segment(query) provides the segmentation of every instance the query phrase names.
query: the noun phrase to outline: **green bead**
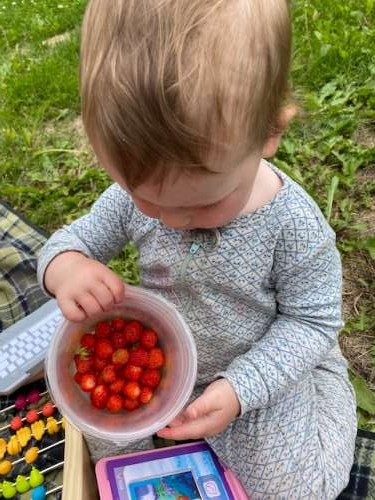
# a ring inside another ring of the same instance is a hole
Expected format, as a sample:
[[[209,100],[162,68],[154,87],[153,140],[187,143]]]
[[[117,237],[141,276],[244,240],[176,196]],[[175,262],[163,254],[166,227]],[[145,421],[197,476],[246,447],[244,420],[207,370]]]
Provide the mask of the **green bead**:
[[[16,479],[16,488],[19,493],[23,493],[27,492],[30,488],[30,486],[29,482],[26,477],[22,475],[18,475]]]
[[[7,481],[4,481],[2,485],[2,494],[5,499],[10,499],[15,497],[17,493],[17,492],[16,488],[14,484]]]
[[[30,473],[30,475],[29,482],[31,487],[34,488],[44,483],[44,477],[43,475],[37,468],[33,467]]]

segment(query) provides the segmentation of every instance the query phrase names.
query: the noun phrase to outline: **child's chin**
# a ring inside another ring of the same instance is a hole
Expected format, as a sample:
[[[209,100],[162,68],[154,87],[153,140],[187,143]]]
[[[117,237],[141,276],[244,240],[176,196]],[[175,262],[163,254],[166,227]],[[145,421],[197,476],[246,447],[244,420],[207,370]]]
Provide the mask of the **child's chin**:
[[[189,226],[183,228],[184,231],[205,230],[214,230],[226,224],[216,225],[207,225],[201,224],[203,225]]]

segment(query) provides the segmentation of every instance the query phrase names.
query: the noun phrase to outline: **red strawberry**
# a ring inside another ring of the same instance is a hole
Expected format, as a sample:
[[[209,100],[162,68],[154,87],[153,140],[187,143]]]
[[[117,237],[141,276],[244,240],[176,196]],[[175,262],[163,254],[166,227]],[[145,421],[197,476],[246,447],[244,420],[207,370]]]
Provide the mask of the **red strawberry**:
[[[73,377],[76,383],[80,385],[82,378],[84,374],[79,372],[76,372]]]
[[[101,377],[104,382],[108,384],[114,383],[117,378],[116,370],[114,365],[108,365],[102,370],[101,375]]]
[[[123,401],[123,407],[125,410],[132,411],[140,407],[140,402],[137,400],[133,400],[125,397]]]
[[[165,360],[164,358],[164,354],[161,348],[157,347],[155,347],[148,351],[149,356],[148,361],[148,367],[151,368],[161,368],[164,364]]]
[[[140,393],[139,397],[139,401],[143,404],[145,404],[149,403],[152,398],[153,394],[152,388],[144,386],[146,387],[142,387]]]
[[[80,345],[90,351],[93,351],[95,345],[96,339],[94,335],[89,333],[87,333],[83,335],[80,340]]]
[[[126,322],[123,318],[114,318],[111,323],[112,329],[115,331],[121,331],[124,329]]]
[[[111,339],[114,349],[117,349],[125,347],[127,343],[126,335],[124,331],[115,331],[112,335]]]
[[[126,364],[129,358],[129,353],[127,349],[121,348],[116,350],[115,350],[112,355],[112,363],[117,367],[115,368],[120,367]]]
[[[131,364],[137,366],[144,367],[148,365],[149,361],[149,354],[144,348],[138,347],[133,350],[130,351],[129,362]]]
[[[101,409],[105,408],[108,400],[109,394],[109,388],[104,384],[99,384],[94,387],[90,394],[90,397],[92,404],[95,408]]]
[[[97,322],[95,329],[95,334],[98,336],[96,337],[104,338],[109,337],[111,332],[111,324],[107,321]]]
[[[80,373],[85,373],[90,372],[92,368],[94,363],[94,358],[92,355],[88,355],[87,352],[80,351],[79,353],[74,356],[74,359],[77,371]]]
[[[106,406],[108,410],[112,413],[117,413],[121,411],[123,407],[123,402],[124,398],[121,395],[117,394],[111,394],[108,399]]]
[[[136,381],[140,379],[143,370],[142,367],[129,364],[127,364],[124,369],[122,373],[125,378],[132,381]]]
[[[107,365],[107,360],[98,357],[94,357],[94,362],[93,366],[94,368],[97,372],[101,372]]]
[[[109,387],[111,393],[118,394],[116,393],[121,393],[125,384],[125,381],[122,379],[118,379],[111,383]]]
[[[150,349],[156,345],[158,338],[158,337],[155,331],[151,329],[145,329],[141,334],[140,340],[140,344],[147,349]]]
[[[141,334],[142,328],[141,324],[137,321],[133,320],[126,324],[125,328],[124,329],[127,341],[127,342],[132,344],[138,342],[140,338]]]
[[[152,388],[156,388],[159,384],[161,377],[160,371],[157,369],[146,369],[143,373],[140,380],[141,384]]]
[[[95,353],[99,358],[106,359],[111,358],[113,352],[113,348],[109,340],[104,338],[99,338],[96,343],[95,348]]]
[[[88,392],[92,391],[96,385],[97,382],[95,374],[91,372],[89,372],[83,374],[80,382],[80,386],[83,391]]]
[[[128,398],[134,400],[135,400],[139,397],[141,390],[141,389],[138,383],[134,381],[130,381],[125,383],[123,390],[124,395]]]

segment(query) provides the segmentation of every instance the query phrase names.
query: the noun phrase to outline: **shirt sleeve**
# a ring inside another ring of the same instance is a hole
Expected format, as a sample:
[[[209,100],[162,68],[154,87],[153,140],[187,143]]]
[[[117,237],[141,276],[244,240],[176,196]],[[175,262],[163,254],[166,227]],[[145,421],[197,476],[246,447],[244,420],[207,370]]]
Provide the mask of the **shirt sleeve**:
[[[340,256],[335,244],[335,236],[329,225],[317,217],[313,223],[309,222],[307,230],[302,232],[294,231],[294,238],[288,238],[287,230],[284,230],[276,245],[273,272],[273,277],[277,307],[277,314],[267,333],[246,353],[234,359],[225,372],[218,374],[229,380],[238,395],[241,405],[241,415],[249,410],[267,407],[282,399],[292,386],[297,384],[326,357],[328,353],[338,342],[338,331],[342,327],[341,314],[341,299],[342,277]],[[288,245],[292,240],[293,244],[288,249]]]
[[[128,230],[134,207],[127,193],[115,183],[105,191],[93,205],[89,213],[70,224],[62,227],[51,236],[41,250],[38,261],[38,281],[45,291],[44,284],[44,275],[47,267],[54,257],[61,253],[68,251],[78,251],[91,258],[105,263],[118,254],[129,239]]]

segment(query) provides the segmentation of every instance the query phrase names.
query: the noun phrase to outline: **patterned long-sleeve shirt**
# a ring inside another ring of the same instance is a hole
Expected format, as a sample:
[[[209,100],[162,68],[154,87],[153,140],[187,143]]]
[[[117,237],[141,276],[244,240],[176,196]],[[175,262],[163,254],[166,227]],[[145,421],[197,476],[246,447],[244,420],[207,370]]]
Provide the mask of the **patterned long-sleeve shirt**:
[[[334,234],[315,203],[299,185],[277,170],[283,182],[283,187],[272,201],[250,214],[243,214],[225,226],[214,230],[177,231],[168,228],[159,221],[144,216],[134,205],[128,194],[117,185],[112,185],[94,204],[90,213],[55,233],[43,249],[39,264],[39,275],[41,282],[47,265],[55,255],[68,250],[76,250],[105,263],[119,252],[128,240],[134,241],[140,252],[141,285],[162,295],[174,303],[189,323],[197,345],[198,355],[198,386],[206,385],[218,376],[224,376],[231,382],[240,400],[242,413],[274,404],[326,358],[337,343],[337,334],[341,324],[341,267]]]

